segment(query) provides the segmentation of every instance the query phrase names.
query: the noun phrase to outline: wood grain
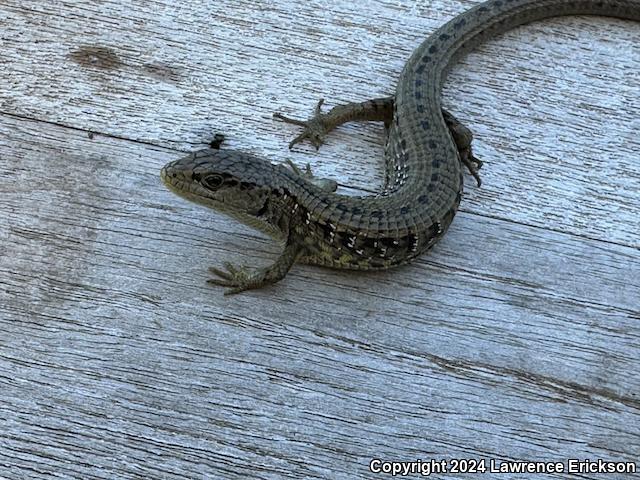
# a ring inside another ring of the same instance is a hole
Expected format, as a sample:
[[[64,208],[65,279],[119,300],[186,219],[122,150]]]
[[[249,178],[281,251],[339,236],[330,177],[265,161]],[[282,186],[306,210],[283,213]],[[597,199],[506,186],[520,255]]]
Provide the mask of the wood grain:
[[[2,2],[0,101],[0,382],[0,478],[373,478],[368,461],[467,458],[566,461],[569,457],[637,462],[640,451],[640,245],[639,70],[640,26],[631,22],[582,17],[555,19],[520,28],[484,45],[454,68],[445,89],[445,104],[475,131],[477,154],[486,160],[481,190],[469,182],[462,209],[442,243],[415,264],[387,272],[359,274],[296,265],[284,281],[263,290],[228,298],[206,284],[207,267],[227,260],[254,265],[270,262],[278,247],[252,230],[171,195],[159,182],[159,168],[185,151],[203,147],[217,131],[227,134],[229,146],[283,161],[310,162],[317,173],[337,179],[350,195],[376,189],[381,180],[383,130],[379,125],[341,127],[318,154],[307,146],[288,153],[286,143],[296,131],[271,119],[274,110],[305,117],[321,95],[331,104],[389,94],[407,56],[426,34],[474,2],[440,1],[432,5],[391,2],[269,2],[76,2]],[[520,476],[484,474],[483,478],[524,478]],[[527,478],[567,478],[559,474]]]

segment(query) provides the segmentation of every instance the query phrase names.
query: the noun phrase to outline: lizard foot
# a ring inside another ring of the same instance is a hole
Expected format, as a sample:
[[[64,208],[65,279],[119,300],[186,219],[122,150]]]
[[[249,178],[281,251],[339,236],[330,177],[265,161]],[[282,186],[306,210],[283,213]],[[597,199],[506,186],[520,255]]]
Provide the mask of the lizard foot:
[[[287,117],[279,113],[274,113],[273,117],[288,123],[304,127],[303,132],[292,140],[289,144],[290,149],[307,138],[315,147],[317,151],[324,142],[324,138],[331,129],[326,120],[327,116],[320,111],[325,99],[320,99],[315,109],[313,117],[306,121]]]
[[[455,143],[457,147],[461,161],[467,168],[473,177],[476,179],[478,187],[482,186],[479,174],[479,170],[484,163],[473,155],[471,145],[473,139],[473,135],[470,129],[463,124],[451,113],[443,109],[442,111],[444,119]]]
[[[482,161],[473,155],[470,144],[467,148],[459,150],[460,157],[461,161],[467,168],[472,176],[476,179],[477,185],[479,188],[481,185],[481,179],[479,175],[479,169],[482,167],[483,163]]]
[[[305,169],[301,170],[294,162],[289,159],[285,160],[294,173],[298,175],[325,191],[330,192],[336,192],[338,185],[336,181],[331,179],[317,177],[312,173],[311,168],[309,163],[306,163]]]
[[[216,278],[208,279],[207,283],[227,288],[223,295],[229,295],[239,293],[246,290],[258,288],[265,284],[265,271],[259,270],[254,273],[250,273],[248,268],[245,266],[238,267],[226,261],[223,265],[226,271],[215,267],[210,267],[209,271],[221,278]]]

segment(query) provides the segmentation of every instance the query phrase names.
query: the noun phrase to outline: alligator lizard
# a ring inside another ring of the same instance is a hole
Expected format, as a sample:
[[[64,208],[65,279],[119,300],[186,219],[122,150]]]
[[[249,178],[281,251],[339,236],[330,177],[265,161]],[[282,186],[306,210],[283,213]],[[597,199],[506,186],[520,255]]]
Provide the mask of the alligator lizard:
[[[227,288],[225,294],[236,293],[280,281],[296,261],[337,268],[364,270],[384,269],[407,263],[433,246],[446,232],[459,206],[463,189],[463,164],[479,180],[477,169],[482,165],[471,152],[471,132],[441,107],[440,92],[449,67],[457,58],[485,40],[519,25],[554,16],[585,14],[640,20],[640,0],[489,0],[459,15],[434,32],[415,50],[402,71],[394,97],[336,106],[325,114],[320,111],[321,100],[310,120],[302,121],[275,114],[277,118],[303,127],[302,133],[291,142],[290,147],[306,139],[318,148],[327,134],[340,124],[350,121],[383,121],[389,127],[385,149],[386,171],[384,189],[376,196],[352,197],[335,193],[336,183],[315,180],[308,167],[304,172],[292,165],[288,168],[242,152],[214,148],[197,151],[162,168],[161,178],[170,189],[182,197],[225,213],[282,241],[284,246],[282,253],[271,266],[253,271],[227,263],[224,270],[213,267],[209,270],[215,275],[209,282]]]

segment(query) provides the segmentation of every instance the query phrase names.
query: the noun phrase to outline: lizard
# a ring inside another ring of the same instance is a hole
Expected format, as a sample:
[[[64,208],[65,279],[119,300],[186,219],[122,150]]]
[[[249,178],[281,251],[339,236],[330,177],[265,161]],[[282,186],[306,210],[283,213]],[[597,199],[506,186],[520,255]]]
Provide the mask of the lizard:
[[[252,270],[225,262],[224,268],[210,267],[214,276],[207,282],[226,288],[225,294],[233,294],[280,281],[296,262],[353,270],[381,270],[408,263],[434,246],[446,232],[458,209],[463,193],[463,167],[467,168],[480,186],[479,170],[483,163],[472,154],[472,132],[441,106],[441,88],[450,67],[459,57],[484,41],[517,26],[551,17],[569,15],[597,15],[640,21],[640,0],[488,0],[460,14],[436,30],[416,48],[401,72],[394,96],[336,106],[324,114],[321,110],[323,100],[319,101],[311,118],[305,121],[274,114],[275,118],[302,127],[302,133],[291,141],[289,148],[307,139],[318,149],[332,129],[348,121],[383,121],[388,128],[385,149],[385,179],[383,189],[377,195],[357,197],[336,194],[337,183],[314,177],[308,167],[303,171],[291,164],[289,168],[241,151],[211,148],[196,151],[162,167],[161,177],[166,186],[180,196],[224,213],[281,241],[283,249],[277,260],[267,267]]]

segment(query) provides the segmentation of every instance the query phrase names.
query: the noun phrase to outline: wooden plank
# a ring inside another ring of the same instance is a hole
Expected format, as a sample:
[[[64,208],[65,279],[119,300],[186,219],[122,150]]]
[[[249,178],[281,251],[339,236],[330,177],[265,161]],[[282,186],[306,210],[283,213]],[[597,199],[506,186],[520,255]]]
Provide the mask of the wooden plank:
[[[462,209],[442,243],[415,264],[389,272],[356,274],[297,265],[281,284],[231,298],[206,285],[207,267],[225,260],[266,264],[278,248],[251,230],[177,198],[159,184],[159,166],[206,142],[216,130],[229,134],[229,145],[280,160],[311,161],[318,170],[362,191],[380,181],[382,129],[378,126],[344,127],[316,154],[306,147],[289,155],[283,147],[294,131],[270,120],[273,109],[305,113],[321,94],[335,101],[358,100],[387,93],[408,54],[426,33],[472,3],[439,2],[437,8],[382,1],[361,6],[347,2],[295,4],[235,2],[206,5],[199,2],[78,2],[2,2],[2,49],[9,74],[0,76],[0,236],[3,247],[0,259],[0,478],[369,478],[368,461],[466,458],[563,461],[573,457],[637,462],[639,451],[640,278],[637,116],[638,24],[590,17],[554,20],[519,29],[481,48],[454,70],[444,96],[448,105],[477,131],[477,152],[488,160],[483,189],[469,188]]]

